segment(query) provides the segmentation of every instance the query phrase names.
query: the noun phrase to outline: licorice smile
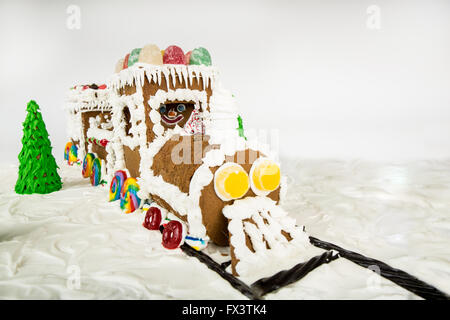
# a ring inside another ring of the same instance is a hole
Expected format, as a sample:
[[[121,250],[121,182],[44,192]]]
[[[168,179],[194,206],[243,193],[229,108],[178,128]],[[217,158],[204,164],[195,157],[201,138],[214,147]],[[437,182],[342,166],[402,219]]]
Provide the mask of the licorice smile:
[[[181,121],[181,120],[185,117],[181,114],[174,118],[170,118],[164,115],[161,116],[162,120],[167,124],[169,125],[173,125]]]

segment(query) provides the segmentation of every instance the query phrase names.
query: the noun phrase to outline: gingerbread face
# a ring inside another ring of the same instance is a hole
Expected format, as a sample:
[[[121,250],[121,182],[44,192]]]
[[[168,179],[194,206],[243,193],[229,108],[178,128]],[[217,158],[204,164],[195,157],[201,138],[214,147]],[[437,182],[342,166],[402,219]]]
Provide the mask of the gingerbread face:
[[[175,103],[171,103],[161,104],[159,110],[161,117],[161,124],[166,128],[173,128],[177,125],[183,128],[186,123],[189,119],[194,109],[194,104],[190,102],[177,102]]]

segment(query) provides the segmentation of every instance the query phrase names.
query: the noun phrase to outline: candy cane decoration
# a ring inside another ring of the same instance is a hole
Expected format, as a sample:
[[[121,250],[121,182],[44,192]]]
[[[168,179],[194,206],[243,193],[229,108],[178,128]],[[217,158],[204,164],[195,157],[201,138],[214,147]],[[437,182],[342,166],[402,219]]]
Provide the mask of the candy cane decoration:
[[[110,142],[106,139],[103,139],[99,140],[95,138],[94,138],[90,137],[92,138],[87,138],[87,142],[90,143],[98,145],[103,147],[107,147],[105,146]]]

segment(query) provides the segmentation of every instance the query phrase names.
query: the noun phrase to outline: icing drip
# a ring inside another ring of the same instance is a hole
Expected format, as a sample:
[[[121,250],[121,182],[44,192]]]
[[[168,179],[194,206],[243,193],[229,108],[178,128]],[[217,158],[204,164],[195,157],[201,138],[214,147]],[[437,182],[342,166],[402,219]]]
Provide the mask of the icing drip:
[[[166,83],[169,83],[169,75],[172,75],[172,85],[175,87],[177,75],[180,82],[189,80],[189,84],[192,85],[193,79],[194,77],[198,79],[202,78],[203,90],[209,82],[213,88],[218,71],[215,67],[200,65],[172,65],[168,64],[164,65],[151,65],[143,63],[135,63],[133,66],[122,70],[111,77],[109,87],[113,90],[117,90],[127,85],[134,85],[142,87],[144,83],[145,75],[150,82],[149,75],[153,81],[154,81],[161,85],[162,77],[163,75],[165,77]]]

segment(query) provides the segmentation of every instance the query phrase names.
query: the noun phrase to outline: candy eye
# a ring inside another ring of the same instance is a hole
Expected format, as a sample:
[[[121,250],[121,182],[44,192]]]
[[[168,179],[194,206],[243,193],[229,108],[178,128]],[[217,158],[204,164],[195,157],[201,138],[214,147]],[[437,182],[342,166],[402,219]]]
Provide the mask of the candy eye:
[[[215,191],[218,197],[223,201],[227,201],[240,198],[246,194],[250,186],[248,174],[239,164],[229,162],[224,164],[215,172],[214,179],[214,185]]]
[[[186,110],[186,106],[183,104],[179,104],[177,107],[177,111],[180,112],[182,112]]]
[[[163,104],[161,104],[159,109],[160,113],[166,113],[167,109],[165,105]]]
[[[266,195],[272,191],[278,188],[280,184],[280,180],[281,176],[280,169],[279,165],[274,161],[267,158],[258,158],[254,163],[250,171],[251,189],[258,195]]]

